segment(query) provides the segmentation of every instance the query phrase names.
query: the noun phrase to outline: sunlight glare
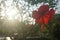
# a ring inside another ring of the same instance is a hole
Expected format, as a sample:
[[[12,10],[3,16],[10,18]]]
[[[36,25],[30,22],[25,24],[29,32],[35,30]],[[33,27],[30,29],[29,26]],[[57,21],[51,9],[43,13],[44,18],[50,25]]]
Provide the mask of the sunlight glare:
[[[17,10],[14,8],[10,7],[11,8],[7,9],[6,15],[7,13],[7,19],[9,20],[13,20],[17,13]]]

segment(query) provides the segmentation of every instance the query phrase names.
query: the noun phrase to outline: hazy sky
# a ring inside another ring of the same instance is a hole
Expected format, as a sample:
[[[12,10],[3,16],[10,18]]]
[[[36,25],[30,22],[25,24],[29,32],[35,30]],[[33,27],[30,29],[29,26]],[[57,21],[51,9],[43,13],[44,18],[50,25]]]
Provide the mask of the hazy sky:
[[[59,1],[57,4],[57,8],[59,9],[56,10],[57,14],[60,14],[60,0]]]

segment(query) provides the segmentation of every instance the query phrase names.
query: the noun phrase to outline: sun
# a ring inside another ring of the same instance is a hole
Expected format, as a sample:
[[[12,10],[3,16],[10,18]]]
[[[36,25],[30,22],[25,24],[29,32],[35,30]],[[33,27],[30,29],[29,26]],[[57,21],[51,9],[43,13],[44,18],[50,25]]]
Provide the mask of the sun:
[[[16,9],[12,7],[8,8],[7,7],[6,16],[7,14],[7,19],[10,20],[14,20],[16,15],[17,15],[17,9]]]

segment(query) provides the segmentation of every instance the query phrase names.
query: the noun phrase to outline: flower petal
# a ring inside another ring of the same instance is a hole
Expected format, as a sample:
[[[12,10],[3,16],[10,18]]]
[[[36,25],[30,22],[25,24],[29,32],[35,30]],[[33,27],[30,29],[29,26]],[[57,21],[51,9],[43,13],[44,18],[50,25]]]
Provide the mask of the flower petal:
[[[39,7],[38,12],[40,12],[41,15],[43,12],[43,14],[49,10],[49,6],[47,5],[43,5]]]

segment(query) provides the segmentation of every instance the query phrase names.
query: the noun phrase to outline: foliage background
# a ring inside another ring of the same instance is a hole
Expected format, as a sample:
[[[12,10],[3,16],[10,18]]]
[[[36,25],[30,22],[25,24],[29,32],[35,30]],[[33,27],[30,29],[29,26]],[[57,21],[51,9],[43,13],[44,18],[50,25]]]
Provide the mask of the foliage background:
[[[3,17],[3,16],[1,16],[1,12],[6,9],[5,9],[7,6],[6,6],[6,2],[7,0],[2,0],[0,1],[0,36],[14,36],[14,37],[16,36],[19,40],[20,38],[36,37],[36,36],[42,39],[42,38],[46,38],[51,40],[55,40],[55,35],[54,35],[55,34],[54,31],[56,31],[56,29],[58,29],[58,28],[56,28],[57,26],[56,25],[59,25],[60,26],[60,23],[59,22],[60,22],[60,14],[55,14],[55,16],[52,20],[48,25],[46,25],[46,28],[44,33],[41,31],[40,24],[34,22],[34,19],[32,18],[32,12],[33,10],[38,9],[39,6],[38,4],[48,3],[51,8],[54,8],[56,10],[58,9],[57,5],[58,5],[58,2],[59,0],[23,0],[24,3],[20,2],[21,0],[13,0],[13,1],[11,5],[14,5],[14,7],[16,7],[19,12],[18,14],[20,14],[19,17],[15,20],[14,21],[8,21],[7,18],[5,15],[3,19],[1,19],[1,17]],[[25,21],[23,16],[26,15],[25,19],[26,18],[26,20]],[[19,21],[19,17],[21,17],[21,20]],[[21,4],[22,7],[20,7],[20,5],[19,4]],[[3,8],[2,7],[1,5],[3,5]],[[22,8],[22,11],[21,11],[21,8]],[[36,7],[34,7],[35,5]],[[27,16],[26,14],[28,14]],[[4,12],[5,13],[5,11]],[[31,7],[32,7],[32,8]],[[4,9],[3,9],[4,8]],[[30,9],[31,8],[31,9]],[[34,23],[35,23],[35,24]],[[17,33],[17,34],[16,33]],[[15,34],[16,34],[16,35]],[[17,36],[16,35],[17,35]]]

